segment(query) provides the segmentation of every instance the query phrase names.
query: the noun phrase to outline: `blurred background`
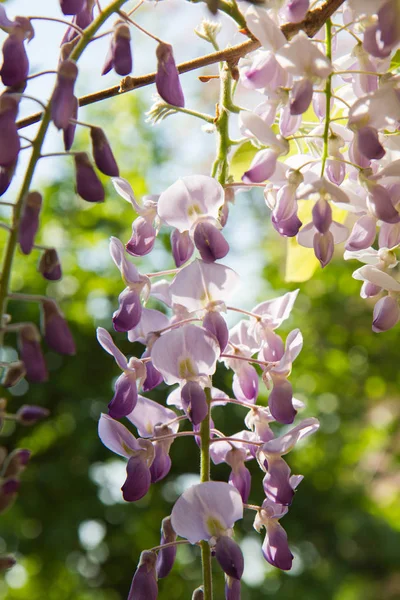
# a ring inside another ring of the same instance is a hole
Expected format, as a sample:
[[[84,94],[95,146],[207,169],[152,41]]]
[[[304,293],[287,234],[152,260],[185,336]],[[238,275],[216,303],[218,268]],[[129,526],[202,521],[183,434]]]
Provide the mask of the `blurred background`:
[[[30,385],[24,380],[6,394],[11,413],[23,404],[39,404],[51,410],[51,417],[30,429],[9,424],[2,430],[0,443],[7,448],[22,447],[32,450],[32,459],[23,476],[20,494],[14,506],[0,518],[0,551],[16,552],[18,563],[0,582],[0,598],[10,600],[125,600],[141,550],[159,544],[159,526],[180,493],[198,477],[198,447],[189,439],[176,440],[171,449],[173,467],[167,479],[151,487],[147,497],[133,505],[123,502],[120,491],[126,464],[103,447],[97,435],[97,420],[111,398],[119,369],[94,338],[97,325],[110,329],[110,319],[123,285],[108,253],[108,239],[112,234],[127,242],[134,215],[130,206],[116,194],[109,180],[104,179],[108,197],[103,205],[90,206],[75,195],[72,166],[67,159],[43,159],[34,184],[45,196],[38,243],[54,245],[60,253],[64,276],[60,282],[46,283],[36,271],[38,255],[16,256],[12,289],[16,292],[47,294],[57,299],[69,322],[78,347],[77,357],[61,357],[44,348],[50,372],[49,383]],[[280,329],[285,333],[300,326],[306,345],[294,365],[291,380],[296,394],[307,406],[300,417],[317,416],[322,425],[318,433],[287,456],[293,472],[305,475],[288,514],[283,520],[295,558],[293,570],[286,574],[266,564],[261,553],[262,536],[253,531],[251,512],[236,529],[246,560],[242,600],[274,599],[285,600],[395,600],[400,598],[400,476],[399,472],[400,360],[399,329],[378,335],[371,332],[372,305],[359,298],[359,283],[350,276],[357,265],[344,262],[340,254],[322,273],[319,268],[308,282],[285,282],[286,243],[273,231],[260,189],[251,193],[238,195],[225,231],[232,250],[226,262],[240,273],[243,284],[233,304],[249,310],[255,303],[300,287],[300,293],[290,320]],[[155,128],[145,121],[154,89],[149,87],[81,111],[79,118],[103,127],[111,143],[122,173],[139,197],[146,193],[159,193],[183,174],[210,172],[215,139],[190,117],[174,114]],[[191,30],[208,14],[203,6],[172,0],[146,6],[137,21],[173,44],[177,62],[211,51]],[[176,564],[168,578],[159,582],[159,599],[189,599],[202,578],[198,548],[179,547]],[[32,42],[32,71],[55,67],[62,26],[38,22],[36,39]],[[82,62],[79,95],[117,83],[115,76],[99,77],[100,65],[107,49],[107,40],[101,40]],[[182,77],[188,107],[213,113],[218,94],[218,83],[199,84],[196,72]],[[143,273],[173,267],[169,252],[169,232],[163,231],[152,254],[137,263]],[[60,15],[58,2],[13,0],[6,3],[9,16],[35,14]],[[154,44],[134,31],[135,74],[155,70]],[[215,425],[229,434],[242,428],[245,412],[239,407],[215,408]],[[10,306],[14,321],[40,320],[36,304],[12,302]],[[262,503],[262,475],[256,465],[250,464],[253,476],[251,502]],[[50,75],[32,81],[32,92],[45,99],[53,86]],[[122,351],[128,355],[142,353],[141,345],[131,346],[121,334],[112,334]],[[231,373],[220,367],[214,383],[227,392],[231,385]],[[88,130],[79,130],[74,149],[89,149]],[[46,143],[50,152],[61,149],[60,136],[54,130]],[[216,599],[223,598],[223,576],[215,565]],[[229,470],[222,465],[212,470],[214,479],[227,479]],[[149,396],[163,403],[169,390],[162,386]],[[186,36],[174,32],[174,18],[178,10]],[[6,337],[8,356],[13,357],[14,338]],[[262,387],[259,403],[267,404],[267,391]],[[18,176],[9,193],[10,200],[18,188]],[[217,67],[209,67],[200,74],[215,74]],[[32,103],[22,111],[37,110]],[[235,170],[242,168],[236,159]]]

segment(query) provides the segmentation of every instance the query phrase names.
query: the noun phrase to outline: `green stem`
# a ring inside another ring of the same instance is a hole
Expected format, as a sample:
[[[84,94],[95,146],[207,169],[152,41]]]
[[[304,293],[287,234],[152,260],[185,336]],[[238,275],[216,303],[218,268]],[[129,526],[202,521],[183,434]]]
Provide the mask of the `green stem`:
[[[229,162],[228,157],[232,142],[229,136],[229,113],[235,109],[232,97],[232,76],[228,65],[224,62],[220,68],[220,77],[221,85],[220,98],[218,106],[218,112],[215,124],[217,132],[217,155],[213,165],[211,175],[216,178],[223,186],[226,182],[229,175]]]
[[[326,102],[326,108],[325,125],[323,137],[323,149],[321,171],[321,177],[323,177],[326,163],[329,153],[329,148],[330,120],[331,106],[332,90],[331,86],[332,74],[328,76],[325,88]],[[326,54],[327,58],[332,59],[332,26],[331,19],[326,20]]]
[[[32,145],[32,153],[28,165],[14,209],[12,223],[12,230],[10,233],[4,255],[2,272],[0,282],[0,328],[2,328],[4,315],[7,309],[7,295],[8,297],[13,261],[18,241],[19,224],[24,205],[25,199],[29,191],[36,167],[37,163],[40,158],[42,146],[51,120],[51,99],[45,108],[39,128],[35,139]],[[93,22],[83,33],[70,55],[71,59],[77,61],[90,41],[93,36],[109,16],[120,8],[127,0],[114,0]],[[4,332],[0,331],[0,346],[2,345]]]
[[[208,407],[208,413],[205,419],[202,421],[200,429],[201,446],[200,465],[200,479],[202,483],[205,482],[210,481],[210,436],[211,414],[211,391],[210,387],[205,389]],[[213,596],[212,585],[212,578],[211,555],[210,549],[208,541],[201,541],[201,553],[203,580],[204,600],[212,600]]]

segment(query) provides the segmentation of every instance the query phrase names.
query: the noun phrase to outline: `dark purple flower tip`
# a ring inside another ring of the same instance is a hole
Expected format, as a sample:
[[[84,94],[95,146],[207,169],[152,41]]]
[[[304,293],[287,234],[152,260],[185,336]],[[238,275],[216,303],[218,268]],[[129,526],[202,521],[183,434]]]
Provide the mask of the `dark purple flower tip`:
[[[145,363],[146,373],[146,377],[142,385],[142,389],[144,393],[153,389],[163,382],[163,378],[161,374],[154,366],[151,360]],[[146,358],[150,357],[150,353],[147,349],[142,355],[142,358]]]
[[[16,416],[19,422],[24,425],[33,425],[38,421],[48,417],[51,411],[43,407],[34,405],[23,405],[17,410]]]
[[[218,562],[225,573],[232,578],[240,580],[242,576],[244,568],[244,561],[242,552],[238,544],[231,538],[227,536],[222,536],[218,538],[215,547],[215,556]]]
[[[225,588],[225,600],[241,600],[241,584],[240,580],[230,577],[226,577]]]
[[[59,64],[58,71],[57,82],[53,94],[51,102],[51,114],[53,122],[58,129],[67,129],[70,123],[70,119],[73,117],[76,106],[76,102],[74,94],[74,87],[78,74],[78,69],[76,63],[70,59],[66,59]]]
[[[47,299],[42,301],[43,315],[43,321],[44,337],[49,347],[56,352],[67,355],[73,355],[76,353],[76,349],[74,341],[66,320],[61,313],[56,303],[53,300]]]
[[[317,230],[322,234],[327,233],[332,223],[332,210],[330,205],[328,201],[322,198],[320,198],[315,204],[312,210],[313,223]]]
[[[333,256],[334,248],[334,242],[333,235],[329,230],[326,234],[322,234],[317,231],[314,235],[313,242],[314,252],[316,257],[319,261],[323,269],[328,263],[329,263]]]
[[[10,363],[2,380],[1,385],[6,388],[14,387],[26,374],[25,364],[21,361],[17,361],[13,363]]]
[[[241,496],[244,503],[247,503],[250,494],[251,488],[251,475],[248,469],[243,465],[240,467],[232,470],[229,477],[229,481],[239,492]]]
[[[396,325],[400,318],[400,311],[397,299],[391,296],[386,296],[377,301],[374,308],[372,330],[378,333],[387,331]]]
[[[0,166],[0,197],[7,191],[9,187],[15,172],[17,161],[16,161],[11,165],[6,167]]]
[[[204,600],[204,591],[202,587],[196,588],[193,592],[191,600]]]
[[[274,382],[274,386],[269,396],[268,403],[272,416],[280,423],[288,424],[292,424],[297,413],[292,403],[293,395],[293,391],[291,383],[288,380],[285,379]]]
[[[128,502],[136,501],[144,497],[147,493],[151,483],[151,477],[149,468],[147,465],[146,459],[139,456],[133,456],[129,459],[126,470],[127,472],[127,477],[121,489],[122,491],[124,500]]]
[[[292,502],[294,494],[294,491],[290,483],[291,470],[283,458],[279,456],[275,456],[265,461],[263,466],[267,468],[267,472],[263,480],[263,485],[265,493],[268,499],[278,504],[282,504],[284,506],[289,506]]]
[[[29,461],[31,454],[30,450],[24,449],[15,449],[7,458],[5,466],[3,470],[3,477],[15,477],[19,475],[26,467]]]
[[[18,231],[19,240],[19,244],[22,252],[26,255],[30,254],[33,247],[35,238],[39,225],[39,219],[42,203],[42,195],[38,192],[30,192],[27,197],[20,222],[19,233]]]
[[[29,71],[29,63],[24,44],[26,33],[23,27],[19,26],[16,26],[7,38],[3,46],[3,62],[0,73],[3,84],[9,87],[17,86],[26,81]]]
[[[194,245],[191,239],[188,231],[180,233],[178,229],[173,229],[170,236],[172,254],[174,259],[175,264],[178,268],[190,259],[193,254],[194,250]]]
[[[94,160],[97,167],[103,174],[113,177],[119,177],[119,170],[109,143],[102,129],[98,127],[91,127],[90,132],[92,143],[92,148]]]
[[[176,558],[177,546],[169,546],[171,547],[161,549],[158,553],[156,568],[158,578],[164,578],[171,572]],[[170,543],[175,541],[177,536],[171,525],[171,517],[165,517],[162,522],[160,545]]]
[[[275,519],[269,519],[266,526],[267,532],[264,543],[263,544],[262,551],[265,558],[270,564],[282,570],[290,570],[292,566],[293,556],[289,548],[287,540],[287,534],[280,524]]]
[[[16,559],[13,555],[9,554],[5,555],[1,555],[0,558],[0,572],[3,572],[13,567],[17,563]]]
[[[131,586],[127,600],[157,600],[158,594],[158,589],[155,566],[157,559],[157,554],[152,551],[145,551],[141,553],[139,564],[132,581]]]
[[[140,216],[132,223],[132,236],[125,246],[127,252],[133,256],[143,256],[151,252],[154,246],[156,236],[156,232],[151,221]]]
[[[61,266],[57,251],[53,248],[48,248],[44,250],[42,255],[38,266],[38,270],[42,275],[46,279],[50,281],[57,281],[61,279],[62,275]]]
[[[112,319],[114,329],[119,332],[126,332],[134,328],[140,321],[142,313],[142,307],[139,293],[128,288],[119,295],[119,309],[114,312]]]
[[[151,483],[156,483],[166,477],[170,470],[172,465],[170,457],[161,443],[157,444],[156,442],[155,447],[155,454],[153,462],[150,468],[151,479]]]
[[[73,144],[76,128],[76,123],[70,121],[67,128],[63,130],[63,135],[64,147],[66,151],[70,150]],[[74,104],[72,115],[72,120],[76,120],[78,117],[78,110],[79,106],[78,99],[74,96],[73,104]]]
[[[86,152],[80,152],[74,155],[76,174],[76,191],[81,198],[89,202],[103,202],[105,198],[105,194],[103,186],[94,169]]]
[[[202,323],[203,327],[216,337],[222,353],[225,349],[227,345],[229,338],[229,331],[225,320],[219,312],[213,311],[208,311],[205,316]]]
[[[229,245],[223,235],[215,225],[206,221],[204,221],[197,224],[194,231],[194,242],[204,262],[211,263],[226,256],[229,251]]]
[[[313,86],[312,82],[308,79],[301,79],[294,84],[292,89],[290,101],[290,115],[299,115],[303,114],[307,110],[311,103],[313,95]]]
[[[179,74],[174,59],[172,46],[163,42],[160,42],[156,51],[157,62],[156,85],[158,93],[164,101],[171,105],[183,108],[185,104],[183,93],[179,78]]]
[[[12,167],[11,173],[13,174],[20,149],[20,140],[16,124],[16,119],[18,111],[18,100],[8,94],[4,94],[0,96],[0,129],[1,133],[0,140],[0,166],[8,168]],[[4,191],[8,188],[10,172],[7,171],[6,178],[6,186]]]
[[[8,496],[16,494],[18,491],[20,486],[20,482],[19,479],[15,478],[8,478],[2,482],[0,490],[0,494],[3,495]]]
[[[117,74],[121,76],[127,76],[132,72],[133,66],[133,61],[131,47],[131,35],[128,25],[120,23],[116,26],[112,43],[112,60],[114,69]]]
[[[61,9],[64,15],[75,15],[81,11],[82,11],[86,4],[86,0],[60,0],[60,3]]]
[[[124,373],[117,379],[114,389],[115,391],[113,398],[108,405],[108,414],[115,419],[120,419],[130,414],[136,406],[138,394],[137,393],[137,387],[135,377],[130,377]]]
[[[370,160],[375,159],[382,159],[386,152],[384,148],[380,142],[377,130],[370,126],[365,126],[358,130],[356,134],[357,138],[357,147],[360,153],[366,158]]]
[[[21,328],[18,333],[18,344],[21,358],[24,364],[26,371],[26,379],[31,382],[42,382],[47,381],[48,375],[46,366],[40,345],[40,333],[34,325],[28,324]]]
[[[182,388],[181,393],[182,405],[190,420],[195,425],[199,425],[206,417],[208,413],[208,407],[205,393],[202,387],[195,381],[188,381]]]
[[[242,179],[245,183],[261,183],[269,179],[274,173],[276,168],[278,155],[275,150],[268,149],[258,151],[252,162],[248,171],[243,174]]]

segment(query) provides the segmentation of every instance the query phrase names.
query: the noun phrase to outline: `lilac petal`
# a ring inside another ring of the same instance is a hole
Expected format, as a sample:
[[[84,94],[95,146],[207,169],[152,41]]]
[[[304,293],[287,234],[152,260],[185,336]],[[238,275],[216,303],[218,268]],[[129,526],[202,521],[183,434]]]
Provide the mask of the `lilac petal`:
[[[153,226],[151,221],[140,216],[132,223],[132,235],[126,246],[126,251],[133,256],[143,256],[151,252],[154,246],[156,235],[156,231]]]
[[[152,437],[154,433],[155,426],[159,424],[163,424],[176,419],[176,413],[172,410],[161,405],[154,401],[139,395],[137,400],[137,404],[134,411],[127,415],[128,420],[137,428],[139,436],[143,438]],[[178,431],[179,425],[176,423],[170,426],[173,432]]]
[[[373,297],[379,294],[382,290],[382,288],[371,283],[366,281],[363,282],[360,292],[360,296],[363,298],[368,298]]]
[[[397,247],[400,243],[400,224],[392,224],[382,223],[379,233],[379,238],[378,240],[379,244],[379,248],[384,248],[393,249]]]
[[[62,273],[60,261],[57,252],[54,248],[46,248],[43,253],[39,261],[38,270],[42,275],[46,279],[50,281],[57,281],[61,279]]]
[[[137,326],[141,317],[142,307],[140,299],[140,296],[137,291],[127,288],[119,295],[119,309],[114,312],[112,320],[114,329],[119,332],[126,332]]]
[[[158,589],[155,566],[157,559],[157,553],[150,551],[145,551],[141,553],[140,560],[138,567],[133,578],[131,586],[127,600],[157,600],[158,594]]]
[[[97,339],[100,344],[104,350],[114,357],[117,363],[121,370],[127,370],[128,366],[127,360],[125,356],[118,348],[113,341],[108,331],[103,328],[99,327],[96,331]]]
[[[115,29],[112,45],[112,61],[115,72],[122,77],[129,75],[132,71],[133,67],[133,62],[131,46],[131,36],[129,27],[125,24],[119,24]]]
[[[16,160],[13,164],[7,167],[0,166],[0,197],[7,191],[10,185],[15,172],[16,164]],[[1,124],[1,114],[0,116],[0,126]],[[0,155],[1,153],[1,144],[0,146]],[[20,143],[18,139],[18,144]]]
[[[280,524],[275,520],[269,519],[266,527],[267,531],[265,539],[262,548],[263,554],[266,560],[272,565],[283,570],[290,570],[292,566],[293,555],[290,551],[287,541],[287,534]]]
[[[98,434],[103,444],[111,451],[121,456],[128,458],[132,455],[132,452],[140,450],[141,448],[133,434],[123,425],[106,414],[102,413],[99,420],[98,427]]]
[[[157,71],[155,80],[158,93],[164,101],[171,105],[183,108],[185,104],[183,93],[179,78],[179,74],[174,59],[172,46],[163,42],[160,42],[156,49],[157,63]]]
[[[309,8],[310,3],[309,0],[289,0],[286,5],[284,9],[284,14],[288,22],[299,22],[303,20]]]
[[[398,43],[400,39],[399,16],[399,8],[396,0],[389,0],[381,6],[378,12],[378,19],[380,38],[384,46],[393,47]]]
[[[40,335],[35,326],[31,325],[25,325],[19,330],[18,339],[18,343],[21,359],[24,364],[26,371],[26,379],[31,382],[43,382],[48,380],[48,374],[45,362],[40,345]]]
[[[154,366],[151,360],[145,363],[146,372],[146,376],[143,382],[142,387],[143,392],[146,392],[152,390],[163,382],[163,378],[161,374]],[[142,355],[142,358],[147,356]]]
[[[150,488],[151,480],[151,476],[149,468],[145,459],[139,455],[129,457],[126,472],[127,470],[127,476],[125,482],[121,488],[124,500],[128,502],[131,502],[139,500],[145,496]]]
[[[53,94],[51,102],[51,116],[56,128],[65,130],[68,126],[76,108],[76,103],[74,93],[74,87],[78,73],[78,69],[74,61],[68,59],[60,63],[58,70],[57,82]]]
[[[398,223],[400,220],[400,215],[393,204],[390,194],[386,188],[379,184],[375,184],[369,188],[369,192],[367,198],[367,205],[372,214],[378,219],[388,223]]]
[[[377,38],[378,28],[379,26],[377,22],[366,29],[364,33],[363,46],[366,52],[377,58],[383,59],[388,57],[391,52],[391,48],[381,44],[378,44]]]
[[[268,327],[275,329],[281,325],[283,321],[287,319],[290,315],[299,291],[298,289],[287,293],[282,296],[272,299],[259,304],[250,311],[261,316]]]
[[[314,252],[316,257],[319,261],[323,269],[329,262],[332,258],[334,250],[334,242],[332,233],[329,230],[327,233],[323,234],[316,232],[313,239]]]
[[[151,483],[156,483],[166,477],[170,470],[172,465],[171,459],[165,449],[161,444],[155,443],[155,452],[154,459],[150,467]]]
[[[363,281],[367,281],[388,291],[400,292],[400,283],[387,273],[372,265],[366,265],[356,270],[353,274],[353,278],[359,280]]]
[[[189,231],[185,231],[181,233],[178,229],[174,228],[171,234],[171,249],[172,253],[175,263],[176,267],[180,267],[186,262],[190,259],[194,251],[194,245],[189,235]]]
[[[137,204],[133,190],[128,181],[121,177],[112,178],[112,182],[117,193],[128,202],[132,204],[133,208],[136,212],[140,213],[141,207]]]
[[[313,86],[312,82],[308,79],[301,79],[295,83],[292,89],[290,99],[290,115],[301,115],[306,112],[311,103],[313,95]]]
[[[77,123],[70,122],[67,127],[63,131],[63,135],[64,147],[66,151],[70,150],[73,144]],[[73,100],[74,105],[72,115],[72,119],[76,120],[78,117],[78,107],[79,109],[78,100],[75,95]]]
[[[194,230],[194,242],[204,262],[209,263],[213,262],[226,256],[229,251],[229,245],[220,231],[211,222],[204,221],[197,224]]]
[[[274,454],[283,455],[291,451],[298,442],[305,437],[314,433],[319,427],[319,423],[317,419],[313,418],[309,418],[304,420],[297,426],[293,428],[285,434],[279,437],[267,442],[263,445],[262,450],[269,454]]]
[[[135,377],[123,373],[116,381],[114,389],[115,391],[114,395],[108,406],[108,412],[111,417],[115,419],[119,419],[130,414],[136,406],[138,394],[137,393],[137,386]]]
[[[19,225],[18,238],[21,250],[26,255],[30,254],[34,244],[35,238],[39,225],[39,219],[42,203],[42,197],[40,193],[36,192],[30,192],[27,197]]]
[[[295,492],[289,482],[291,471],[285,460],[278,456],[273,455],[273,457],[269,456],[267,460],[263,463],[267,468],[267,472],[263,480],[264,491],[268,499],[274,502],[288,507],[291,503]]]
[[[239,468],[232,470],[229,477],[229,481],[239,492],[241,496],[244,503],[247,503],[250,494],[251,488],[251,475],[249,470],[242,464]]]
[[[225,351],[229,338],[229,333],[227,325],[225,320],[219,312],[213,311],[208,311],[205,316],[202,323],[204,328],[214,335],[217,340],[220,347],[221,353]]]
[[[137,326],[128,332],[128,338],[130,342],[138,341],[141,343],[146,345],[149,334],[156,332],[168,327],[170,324],[169,318],[163,313],[154,309],[143,308],[141,319]],[[145,355],[150,357],[150,352]]]
[[[172,526],[177,535],[188,539],[193,545],[201,540],[208,540],[214,536],[223,535],[228,529],[232,528],[235,522],[243,517],[243,503],[239,492],[228,483],[215,481],[211,481],[192,486],[183,493],[174,505],[171,516]]]
[[[356,134],[357,138],[357,142],[356,142],[359,152],[366,158],[370,160],[375,159],[382,159],[386,152],[379,140],[378,131],[374,128],[369,126],[365,126],[358,130]]]
[[[21,27],[15,27],[12,32],[7,38],[3,45],[2,51],[3,53],[3,63],[0,72],[3,86],[16,87],[22,84],[26,81],[29,71],[29,63],[24,44],[25,37],[25,33]]]
[[[291,331],[287,337],[285,347],[285,351],[283,355],[280,360],[279,364],[273,368],[272,372],[286,376],[290,373],[292,364],[299,354],[302,348],[303,344],[303,338],[299,328]]]
[[[334,184],[339,186],[343,181],[345,177],[346,173],[346,165],[338,160],[329,160],[328,158],[326,165],[328,179]]]
[[[278,422],[285,424],[292,424],[297,413],[292,404],[293,392],[292,386],[288,380],[279,378],[279,380],[275,380],[273,389],[270,394],[268,401],[268,405],[272,415]]]
[[[330,204],[325,199],[321,198],[313,205],[312,213],[313,223],[316,229],[322,234],[327,233],[332,223],[332,210]]]
[[[167,548],[162,548],[158,553],[156,567],[158,578],[163,578],[167,576],[172,569],[175,559],[177,550],[177,546],[171,546]],[[161,536],[160,545],[170,543],[176,541],[176,534],[171,525],[171,517],[167,517],[163,519],[161,529]]]
[[[15,22],[10,20],[7,16],[6,11],[3,5],[0,5],[0,28],[4,29],[6,32],[9,28],[13,28],[15,26]]]
[[[266,149],[258,152],[255,156],[248,171],[246,171],[242,177],[242,181],[246,183],[261,183],[269,179],[275,171],[278,157],[276,151],[270,149]]]
[[[103,174],[113,177],[119,177],[119,169],[114,157],[109,143],[102,129],[98,127],[90,127],[90,133],[92,144],[92,151],[94,160],[97,167]]]
[[[103,186],[94,169],[89,159],[88,155],[84,152],[79,152],[74,155],[76,174],[76,190],[81,198],[89,202],[103,202],[105,198],[105,194]]]
[[[151,351],[151,356],[154,366],[163,376],[166,383],[170,385],[201,375],[212,375],[215,371],[217,358],[219,357],[220,351],[217,341],[209,332],[202,328],[191,325],[184,325],[178,329],[174,329],[163,334],[154,344]]]
[[[110,239],[110,244],[109,246],[110,254],[113,260],[117,267],[120,271],[122,277],[127,284],[139,282],[141,278],[139,272],[133,263],[126,258],[124,246],[121,241],[117,238],[112,236]]]
[[[239,384],[242,391],[244,395],[247,400],[254,401],[258,394],[258,374],[254,367],[248,364],[244,364],[237,375]]]
[[[202,387],[196,381],[188,381],[183,387],[181,391],[182,406],[191,421],[195,425],[199,425],[206,417],[208,413],[208,406],[205,393]]]
[[[86,3],[86,0],[60,0],[61,9],[64,15],[75,15],[81,11],[84,7]]]
[[[349,237],[347,240],[345,248],[349,251],[356,251],[368,248],[373,244],[376,234],[376,219],[369,215],[364,215],[357,220]]]
[[[297,132],[301,125],[302,121],[302,114],[295,115],[291,114],[291,107],[288,105],[283,108],[280,114],[279,123],[279,129],[282,136],[287,137]]]
[[[20,149],[20,140],[16,124],[16,119],[18,111],[18,101],[7,94],[3,94],[0,98],[0,128],[1,132],[0,141],[0,167],[9,167],[13,166],[13,170],[14,170]]]
[[[396,325],[400,318],[400,311],[397,300],[391,296],[386,296],[377,301],[374,308],[372,330],[378,333],[386,331],[390,329]]]
[[[46,299],[42,301],[43,315],[44,338],[48,346],[54,351],[64,355],[74,355],[76,352],[75,344],[67,322],[61,313],[57,305],[53,300]]]
[[[231,269],[220,264],[212,263],[206,263],[201,260],[197,259],[181,269],[174,279],[170,287],[171,297],[174,304],[179,304],[183,306],[190,312],[206,308],[210,302],[226,301],[230,296],[238,284],[238,275]]]
[[[362,168],[366,168],[370,166],[371,162],[361,153],[358,147],[358,137],[359,136],[355,135],[352,142],[350,143],[349,150],[349,160]]]
[[[282,339],[280,336],[269,329],[267,329],[266,332],[265,343],[262,349],[262,360],[270,362],[280,361],[284,354],[284,344]]]
[[[228,577],[227,576],[225,586],[225,600],[241,600],[241,584],[240,580]]]
[[[242,576],[244,568],[244,560],[242,552],[238,544],[231,538],[227,536],[222,536],[217,539],[215,547],[215,556],[223,571],[230,577],[240,580]]]

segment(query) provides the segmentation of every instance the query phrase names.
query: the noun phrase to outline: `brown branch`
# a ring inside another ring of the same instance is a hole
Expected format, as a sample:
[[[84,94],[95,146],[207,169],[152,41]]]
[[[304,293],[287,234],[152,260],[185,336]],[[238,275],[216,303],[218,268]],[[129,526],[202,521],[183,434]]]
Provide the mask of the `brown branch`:
[[[231,65],[236,65],[240,58],[257,49],[262,45],[255,39],[249,39],[241,44],[182,63],[177,66],[179,73],[184,73],[223,61],[227,62]],[[301,30],[305,31],[309,37],[313,37],[342,4],[345,0],[327,0],[323,5],[308,12],[302,22],[284,24],[281,29],[288,41]],[[120,95],[125,93],[151,84],[155,82],[156,73],[151,73],[138,77],[126,77],[121,80],[120,84],[79,98],[79,106],[84,106]],[[18,130],[41,121],[42,113],[36,113],[17,122]]]

